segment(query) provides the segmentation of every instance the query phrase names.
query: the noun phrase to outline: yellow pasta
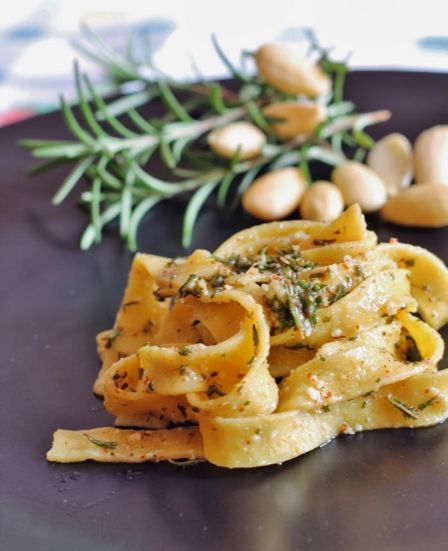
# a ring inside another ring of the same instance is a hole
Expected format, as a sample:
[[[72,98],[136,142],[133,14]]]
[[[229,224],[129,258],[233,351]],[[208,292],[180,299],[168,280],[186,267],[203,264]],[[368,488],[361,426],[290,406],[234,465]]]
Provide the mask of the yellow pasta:
[[[330,224],[294,221],[268,223],[236,233],[212,254],[201,249],[186,258],[171,259],[143,254],[135,255],[128,284],[113,328],[97,335],[98,352],[102,363],[93,391],[103,396],[106,410],[115,417],[115,427],[75,431],[57,430],[47,457],[50,461],[69,462],[86,460],[135,462],[169,460],[205,460],[227,468],[263,466],[292,459],[323,444],[340,434],[383,428],[420,427],[442,422],[448,417],[448,371],[437,370],[445,346],[437,330],[448,320],[448,271],[443,262],[425,249],[400,243],[378,244],[376,235],[368,230],[359,208],[355,204]]]

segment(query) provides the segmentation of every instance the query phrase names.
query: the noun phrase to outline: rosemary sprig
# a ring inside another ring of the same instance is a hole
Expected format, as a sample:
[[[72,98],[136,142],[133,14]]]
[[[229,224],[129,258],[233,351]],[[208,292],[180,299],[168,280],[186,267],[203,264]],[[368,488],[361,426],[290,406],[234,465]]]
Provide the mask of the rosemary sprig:
[[[65,163],[73,165],[53,198],[53,205],[60,205],[82,181],[90,187],[79,194],[81,203],[87,207],[91,220],[82,234],[80,246],[84,250],[101,241],[105,227],[117,220],[120,235],[131,250],[136,250],[138,231],[146,215],[160,202],[181,194],[190,194],[184,213],[182,243],[184,247],[190,247],[194,227],[202,207],[216,189],[219,208],[236,209],[243,193],[261,172],[287,166],[300,165],[311,182],[311,163],[318,162],[334,166],[346,160],[345,143],[357,147],[356,155],[361,157],[373,142],[363,129],[368,125],[385,120],[391,115],[385,111],[356,115],[353,103],[343,101],[343,84],[347,69],[346,64],[330,60],[328,52],[321,51],[320,65],[334,78],[334,97],[320,98],[327,106],[328,117],[313,136],[297,138],[288,142],[279,142],[271,131],[269,122],[263,117],[261,108],[272,102],[290,98],[234,66],[213,36],[212,42],[220,59],[239,84],[239,90],[230,89],[219,82],[179,83],[158,71],[151,62],[149,52],[143,48],[143,58],[135,58],[133,44],[124,53],[112,49],[86,26],[82,28],[82,38],[76,45],[80,52],[102,66],[110,81],[107,91],[118,92],[119,98],[108,102],[75,63],[76,110],[61,97],[61,113],[68,130],[72,136],[72,140],[22,140],[21,144],[40,162],[34,171],[40,172]],[[250,120],[266,133],[268,142],[261,155],[248,161],[240,161],[238,152],[229,162],[220,158],[204,146],[204,136],[212,130],[239,120]],[[161,117],[148,118],[147,109],[153,105],[163,104],[165,110]],[[152,158],[161,159],[165,172],[154,173]]]

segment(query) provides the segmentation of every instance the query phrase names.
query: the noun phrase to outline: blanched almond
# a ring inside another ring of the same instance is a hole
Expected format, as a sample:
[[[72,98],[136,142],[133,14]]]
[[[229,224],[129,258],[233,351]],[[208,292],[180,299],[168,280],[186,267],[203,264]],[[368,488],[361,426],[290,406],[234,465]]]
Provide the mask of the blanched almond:
[[[378,174],[385,184],[389,195],[396,195],[401,189],[409,186],[413,175],[413,155],[412,146],[409,140],[403,135],[399,133],[393,133],[384,137],[375,144],[369,153],[367,160],[367,165]]]
[[[387,199],[387,194],[385,185],[378,175],[368,167],[356,161],[348,161],[335,168],[332,173],[332,181],[341,191],[346,206],[350,206],[351,204],[358,203],[364,213],[369,213],[377,211],[383,206]]]
[[[225,158],[232,158],[239,149],[239,159],[244,160],[258,156],[266,143],[266,138],[263,132],[252,123],[242,121],[232,123],[211,132],[207,137],[208,143],[212,150],[218,155]]]
[[[286,93],[298,95],[303,94],[310,97],[315,97],[320,95],[329,93],[331,89],[331,81],[328,75],[314,62],[301,58],[298,53],[294,48],[279,44],[265,44],[259,48],[254,57],[259,73],[265,81],[278,90]]]
[[[344,211],[344,204],[343,197],[340,191],[335,185],[330,182],[321,180],[323,181],[316,181],[312,186],[307,189],[303,198],[300,204],[300,214],[303,219],[315,221],[328,222],[332,221],[338,217]]]
[[[418,227],[439,227],[448,225],[448,187],[440,184],[426,183],[421,183],[404,190],[397,195],[390,198],[381,211],[382,215],[386,220],[400,225]]]
[[[296,168],[288,167],[267,173],[256,179],[244,194],[242,200],[243,208],[252,215],[262,220],[267,221],[277,220],[289,215],[297,208],[304,193],[307,187],[307,184],[300,170]]]
[[[325,106],[310,102],[279,102],[264,107],[262,111],[263,115],[268,118],[281,119],[281,122],[273,122],[271,125],[272,130],[280,139],[287,140],[292,139],[299,135],[311,135],[316,129],[319,124],[326,119],[326,110]]]
[[[438,125],[423,131],[417,138],[414,145],[414,164],[415,178],[417,183],[424,182],[436,182],[444,185],[448,185],[448,125]]]

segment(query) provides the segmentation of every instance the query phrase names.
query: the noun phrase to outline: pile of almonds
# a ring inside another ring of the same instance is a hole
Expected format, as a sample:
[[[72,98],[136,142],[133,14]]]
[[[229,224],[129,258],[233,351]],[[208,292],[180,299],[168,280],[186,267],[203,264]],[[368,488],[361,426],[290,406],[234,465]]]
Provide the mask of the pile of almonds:
[[[264,221],[278,220],[290,215],[298,209],[302,218],[317,221],[330,221],[338,217],[345,207],[358,202],[364,213],[380,212],[387,221],[406,226],[433,227],[448,225],[448,125],[441,125],[422,131],[413,146],[403,134],[391,133],[373,145],[365,164],[351,160],[343,162],[332,171],[331,181],[322,180],[309,183],[298,167],[281,168],[264,174],[256,179],[243,195],[242,204],[247,212]],[[297,96],[297,100],[280,101],[263,107],[262,114],[271,121],[270,132],[280,140],[290,140],[300,136],[311,137],[317,128],[327,117],[326,107],[315,99],[331,91],[331,79],[317,64],[305,59],[301,59],[289,48],[276,44],[265,44],[254,55],[259,75],[265,82],[281,92]],[[237,154],[240,160],[252,159],[260,155],[267,142],[266,134],[257,126],[249,122],[242,121],[229,124],[208,134],[208,144],[217,155],[230,160]]]

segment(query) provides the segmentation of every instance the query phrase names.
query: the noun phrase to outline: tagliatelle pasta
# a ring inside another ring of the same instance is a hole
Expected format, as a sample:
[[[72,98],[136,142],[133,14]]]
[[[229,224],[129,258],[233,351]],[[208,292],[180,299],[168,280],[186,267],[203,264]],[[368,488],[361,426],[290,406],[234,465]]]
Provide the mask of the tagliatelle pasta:
[[[437,331],[448,319],[448,271],[443,262],[425,249],[399,243],[377,244],[376,234],[367,230],[361,211],[355,204],[331,224],[291,221],[265,224],[239,232],[220,246],[213,254],[199,249],[188,257],[172,259],[137,253],[131,268],[128,284],[113,328],[97,335],[98,352],[102,362],[93,390],[104,397],[105,409],[115,417],[115,427],[56,432],[47,457],[50,461],[68,462],[85,460],[131,462],[204,459],[224,467],[256,467],[290,460],[327,442],[338,435],[373,429],[429,426],[448,418],[448,370],[437,370],[445,347]]]

